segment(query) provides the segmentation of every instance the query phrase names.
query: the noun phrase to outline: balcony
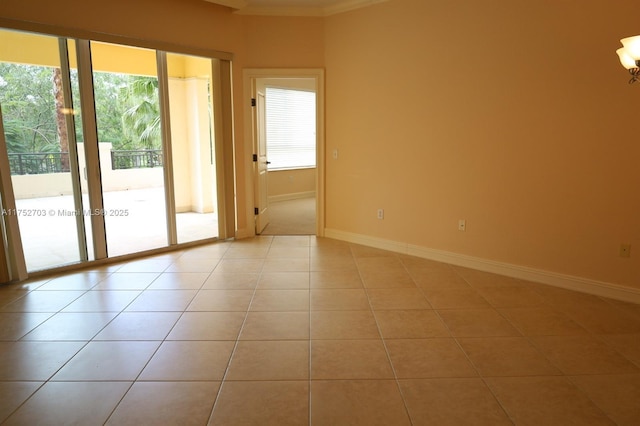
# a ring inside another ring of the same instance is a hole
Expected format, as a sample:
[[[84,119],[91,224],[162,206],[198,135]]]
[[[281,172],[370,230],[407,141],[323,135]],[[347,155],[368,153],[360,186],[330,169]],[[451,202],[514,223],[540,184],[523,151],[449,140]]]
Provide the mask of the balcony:
[[[43,213],[18,216],[23,247],[28,271],[35,271],[78,262],[77,223],[72,181],[67,153],[37,153],[33,154],[10,154],[13,187],[18,211]],[[123,216],[109,215],[105,218],[108,250],[109,256],[117,256],[167,246],[166,204],[165,200],[162,152],[158,150],[112,151],[110,143],[100,143],[100,164],[104,207],[106,212],[113,211],[127,212]],[[176,192],[176,221],[179,243],[218,237],[218,216],[214,205],[205,203],[197,193],[180,182],[187,176],[175,176],[176,183],[187,189]],[[91,243],[90,215],[84,214],[89,208],[83,144],[79,143],[78,149],[82,210],[91,259],[92,248]],[[211,199],[215,200],[215,182],[208,182],[208,188],[199,188]]]

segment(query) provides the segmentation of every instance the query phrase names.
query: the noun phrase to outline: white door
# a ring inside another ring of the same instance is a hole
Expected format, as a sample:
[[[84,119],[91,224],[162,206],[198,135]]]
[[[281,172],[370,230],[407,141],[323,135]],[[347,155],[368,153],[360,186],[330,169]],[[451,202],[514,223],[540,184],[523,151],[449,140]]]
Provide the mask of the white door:
[[[256,98],[255,107],[252,108],[253,112],[255,127],[255,139],[254,143],[255,149],[254,166],[255,180],[255,214],[256,234],[261,234],[269,222],[268,205],[268,194],[267,190],[268,170],[267,151],[266,136],[265,111],[265,96],[263,92],[258,92]]]

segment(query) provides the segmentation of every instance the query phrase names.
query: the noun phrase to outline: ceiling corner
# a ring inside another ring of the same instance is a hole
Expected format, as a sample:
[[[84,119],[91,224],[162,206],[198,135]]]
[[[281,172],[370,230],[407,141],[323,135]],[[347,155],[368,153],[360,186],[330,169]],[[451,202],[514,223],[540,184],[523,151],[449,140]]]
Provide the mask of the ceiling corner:
[[[339,2],[334,5],[325,7],[324,10],[324,15],[328,16],[350,11],[372,5],[389,1],[387,0],[345,0],[340,2]]]
[[[208,2],[228,7],[234,9],[235,13],[243,15],[288,16],[325,17],[361,8],[388,1],[389,0],[282,0],[203,0]]]
[[[247,4],[246,0],[203,0],[205,1],[216,4],[229,7],[235,9],[240,9],[244,8],[248,5]]]

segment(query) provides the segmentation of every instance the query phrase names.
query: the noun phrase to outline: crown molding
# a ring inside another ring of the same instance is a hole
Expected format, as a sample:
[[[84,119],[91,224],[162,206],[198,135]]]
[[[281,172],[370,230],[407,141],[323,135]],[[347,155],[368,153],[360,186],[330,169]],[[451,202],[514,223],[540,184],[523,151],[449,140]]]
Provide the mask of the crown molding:
[[[260,7],[250,6],[248,0],[205,0],[205,1],[229,7],[236,10],[234,12],[241,15],[279,16],[325,17],[345,12],[388,1],[389,0],[343,0],[333,5],[324,7],[312,6],[301,7],[293,6],[285,7],[281,6],[265,7]]]
[[[236,10],[244,8],[248,5],[247,4],[246,0],[205,0],[205,1],[216,4],[229,7]]]
[[[248,6],[237,10],[234,13],[241,15],[272,16],[287,16],[310,17],[321,17],[325,16],[324,8],[318,7],[256,7]]]

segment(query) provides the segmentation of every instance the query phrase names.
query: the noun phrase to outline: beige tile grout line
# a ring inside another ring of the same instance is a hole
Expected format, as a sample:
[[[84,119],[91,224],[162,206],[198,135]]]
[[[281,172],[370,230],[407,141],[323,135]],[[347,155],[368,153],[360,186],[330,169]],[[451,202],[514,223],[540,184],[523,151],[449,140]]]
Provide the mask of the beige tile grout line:
[[[368,289],[365,284],[364,279],[351,245],[350,244],[351,253],[361,281],[365,293],[367,297],[367,301],[377,327],[381,342],[382,342],[394,379],[397,388],[402,401],[405,413],[410,424],[414,424],[407,405],[406,399],[399,382],[395,367],[392,362],[389,350],[387,346],[386,341],[382,333],[378,319],[371,304]]]
[[[440,314],[438,310],[434,308],[433,311],[448,330],[456,345],[464,355],[466,360],[472,367],[481,381],[492,396],[494,400],[502,410],[510,421],[515,425],[517,422],[495,394],[484,378],[480,373],[475,365],[464,350],[460,344],[457,337],[453,334],[451,330]],[[475,291],[468,281],[463,277],[453,268],[449,267],[451,270],[471,287]],[[477,295],[487,302],[492,309],[497,311],[486,298],[479,293]],[[428,299],[422,288],[418,287],[425,298],[428,302]],[[520,332],[516,327],[516,331]]]
[[[499,315],[513,327],[520,335],[523,338],[546,360],[562,374],[552,377],[561,377],[573,385],[573,382],[567,374],[557,365],[543,353],[539,349],[532,339],[521,331],[506,317],[481,294],[476,291],[489,305],[491,309]],[[457,337],[449,330],[457,345],[463,353],[470,364],[478,374],[478,376],[492,395],[494,399],[513,423],[517,423],[507,408],[503,404],[486,381],[486,377],[482,376],[477,369],[460,344]],[[606,417],[613,421],[584,391],[574,384],[575,387]],[[457,273],[456,268],[450,268],[461,278],[475,291],[475,287],[473,287],[465,277]],[[448,330],[450,328],[442,318],[438,310],[433,309]],[[544,306],[549,308],[555,312],[558,310],[550,305],[544,299]],[[596,336],[576,322],[582,328],[590,335],[595,338]],[[550,377],[548,376],[508,376],[511,377]],[[567,314],[567,318],[572,319]]]
[[[220,380],[220,384],[216,393],[213,405],[208,419],[207,424],[212,424],[214,413],[217,405],[218,405],[220,396],[229,371],[229,369],[240,340],[240,336],[243,330],[255,296],[259,282],[263,272],[266,256],[261,266],[251,298],[247,306],[245,314],[237,335],[224,372]],[[269,244],[269,248],[267,251],[271,248],[273,241],[273,236]]]
[[[132,381],[127,389],[115,405],[113,409],[105,421],[105,424],[107,424],[132,388],[151,361],[158,352],[161,346],[165,343],[167,338],[180,320],[184,315],[188,308],[204,285],[206,281],[211,275],[215,269],[215,266],[213,269],[205,279],[200,287],[195,293],[189,302],[179,315],[176,321],[153,353],[149,358],[134,380]],[[118,313],[101,331],[109,325],[112,322],[129,306],[142,294],[142,292],[149,288],[162,274],[167,273],[166,270],[175,262],[171,262],[155,279],[151,281],[147,287]],[[221,257],[216,264],[217,267],[223,257]],[[94,337],[101,332],[99,331]],[[182,255],[175,259],[179,259]]]

